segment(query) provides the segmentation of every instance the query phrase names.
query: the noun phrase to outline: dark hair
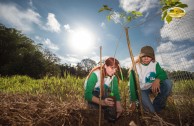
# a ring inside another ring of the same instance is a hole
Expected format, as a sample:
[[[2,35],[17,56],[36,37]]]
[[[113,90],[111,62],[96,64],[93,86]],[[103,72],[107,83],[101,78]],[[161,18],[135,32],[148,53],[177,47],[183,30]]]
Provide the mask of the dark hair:
[[[110,57],[105,60],[105,64],[108,66],[113,66],[117,68],[118,70],[119,68],[119,61],[116,59],[112,57]]]

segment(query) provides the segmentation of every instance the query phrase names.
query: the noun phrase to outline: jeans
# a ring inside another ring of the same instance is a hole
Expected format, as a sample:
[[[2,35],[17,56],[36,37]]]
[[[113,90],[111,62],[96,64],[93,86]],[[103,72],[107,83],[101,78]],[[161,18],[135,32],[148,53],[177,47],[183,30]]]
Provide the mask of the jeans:
[[[151,88],[150,88],[146,90],[141,90],[142,100],[142,102],[144,110],[147,110],[153,113],[155,112],[159,112],[163,109],[165,108],[166,104],[167,98],[170,94],[172,89],[172,82],[168,79],[164,80],[160,83],[160,91],[154,99],[152,104],[150,97],[149,96],[150,93],[152,93]]]

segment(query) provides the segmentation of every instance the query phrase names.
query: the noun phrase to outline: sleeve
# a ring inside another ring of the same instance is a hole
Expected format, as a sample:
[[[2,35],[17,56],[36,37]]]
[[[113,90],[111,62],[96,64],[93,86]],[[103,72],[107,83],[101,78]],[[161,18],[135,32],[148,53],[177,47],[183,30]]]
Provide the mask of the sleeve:
[[[118,78],[115,76],[113,79],[113,92],[116,98],[116,101],[120,101],[121,100],[120,95],[120,94],[118,86]]]
[[[136,86],[135,78],[135,74],[133,70],[131,70],[129,77],[129,93],[130,101],[137,101],[138,99],[136,89],[137,89]]]
[[[85,90],[84,95],[85,100],[90,101],[92,101],[92,96],[93,98],[92,91],[93,91],[95,86],[97,82],[97,77],[95,73],[92,73],[88,79],[87,81]]]
[[[156,66],[156,78],[160,79],[161,81],[167,79],[167,75],[165,71],[160,67],[159,63],[157,63]]]

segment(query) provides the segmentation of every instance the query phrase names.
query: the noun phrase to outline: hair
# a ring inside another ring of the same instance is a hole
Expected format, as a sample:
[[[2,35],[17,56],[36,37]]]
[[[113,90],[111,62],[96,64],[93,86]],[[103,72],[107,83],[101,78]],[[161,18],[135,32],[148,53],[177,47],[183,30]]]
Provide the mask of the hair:
[[[105,65],[108,66],[112,66],[118,69],[121,69],[119,63],[120,62],[116,59],[112,57],[110,57],[105,60],[103,65],[102,66],[102,78],[104,78],[106,74]],[[93,68],[88,75],[87,78],[88,79],[92,73],[93,72],[96,70],[101,69],[101,66],[97,66]],[[101,92],[104,93],[104,87],[102,87]],[[104,83],[104,79],[101,79],[101,83],[103,84]],[[119,83],[119,78],[115,73],[115,75],[118,79],[118,85]]]

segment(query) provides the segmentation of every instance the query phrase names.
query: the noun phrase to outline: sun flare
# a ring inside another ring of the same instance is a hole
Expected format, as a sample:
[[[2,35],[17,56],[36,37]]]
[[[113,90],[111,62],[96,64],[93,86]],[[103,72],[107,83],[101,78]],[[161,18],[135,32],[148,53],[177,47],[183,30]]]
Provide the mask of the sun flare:
[[[71,47],[71,49],[79,52],[86,52],[88,51],[93,47],[94,43],[94,37],[92,33],[86,29],[82,28],[78,29],[74,31],[71,33],[69,43]]]

